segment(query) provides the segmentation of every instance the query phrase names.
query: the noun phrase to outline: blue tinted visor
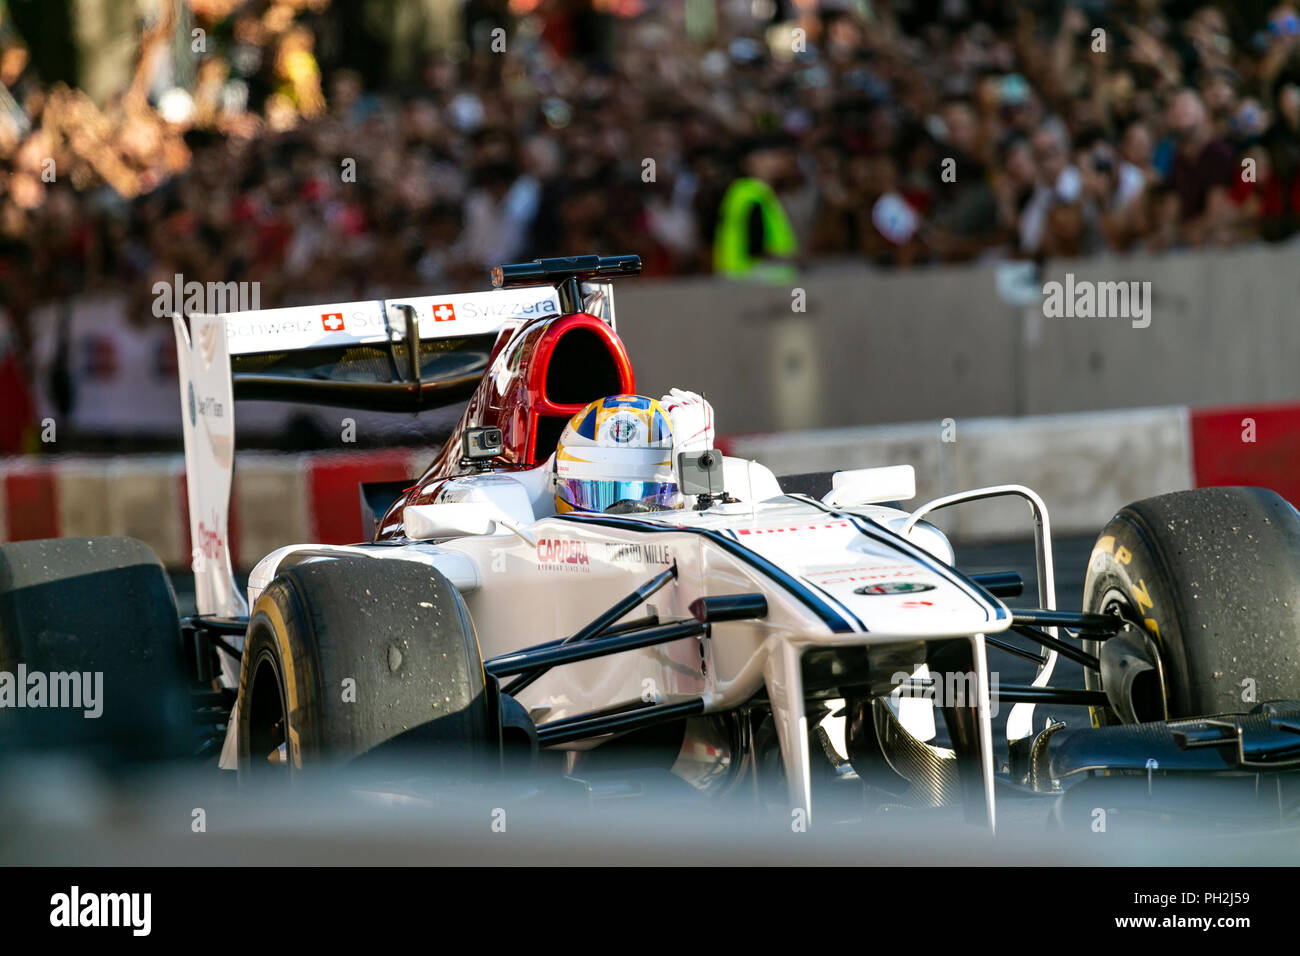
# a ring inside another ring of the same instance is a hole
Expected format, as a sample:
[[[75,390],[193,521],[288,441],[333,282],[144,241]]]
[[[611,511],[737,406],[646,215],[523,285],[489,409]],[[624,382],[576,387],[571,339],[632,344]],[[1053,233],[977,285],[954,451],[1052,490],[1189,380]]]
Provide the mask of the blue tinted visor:
[[[654,510],[678,508],[681,504],[681,496],[676,483],[579,479],[558,479],[556,489],[556,494],[577,510],[601,513],[620,502],[634,502]]]

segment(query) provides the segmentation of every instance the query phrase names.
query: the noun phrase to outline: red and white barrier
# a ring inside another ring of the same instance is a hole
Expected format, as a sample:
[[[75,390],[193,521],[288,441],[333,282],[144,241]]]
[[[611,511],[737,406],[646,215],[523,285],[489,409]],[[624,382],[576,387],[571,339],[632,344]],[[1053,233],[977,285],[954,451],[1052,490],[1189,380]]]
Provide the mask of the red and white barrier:
[[[146,541],[169,567],[188,566],[191,550],[183,455],[88,458],[52,458],[0,459],[0,539],[11,541],[51,537],[127,535]],[[248,568],[273,548],[296,542],[351,543],[367,539],[372,531],[362,525],[359,489],[360,481],[413,480],[433,457],[429,450],[400,448],[388,450],[291,454],[248,453],[237,456],[230,524],[231,551],[238,567]]]
[[[1046,499],[1056,534],[1095,534],[1114,511],[1133,500],[1181,488],[1237,484],[1266,486],[1300,503],[1300,403],[1208,409],[1168,407],[1011,418],[971,419],[737,436],[718,441],[728,453],[758,459],[780,474],[910,463],[917,469],[917,503],[957,490],[1004,483],[1028,484]],[[0,459],[0,540],[116,534],[142,538],[172,567],[188,566],[190,550],[183,458],[179,456]],[[239,567],[248,568],[273,548],[296,542],[351,543],[370,536],[360,517],[359,482],[414,479],[431,460],[434,449],[401,449],[293,454],[244,453],[237,457],[230,529],[232,552]],[[1006,500],[954,509],[942,523],[954,537],[970,540],[1027,535],[1030,527],[1024,503]]]

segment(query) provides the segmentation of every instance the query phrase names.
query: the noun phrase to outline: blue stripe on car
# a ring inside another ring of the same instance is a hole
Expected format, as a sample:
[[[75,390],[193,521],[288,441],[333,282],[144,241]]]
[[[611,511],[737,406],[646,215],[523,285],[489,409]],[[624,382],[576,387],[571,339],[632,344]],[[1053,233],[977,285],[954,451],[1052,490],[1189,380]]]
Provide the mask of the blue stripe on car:
[[[853,620],[862,631],[867,631],[868,629],[859,617],[843,602],[839,600],[828,591],[809,579],[804,575],[799,575],[799,580],[814,591],[824,596],[826,600],[833,604],[840,612]],[[729,529],[726,533],[739,543],[739,537],[736,531]]]
[[[717,531],[711,529],[675,527],[670,530],[675,532],[697,534],[711,541],[729,554],[763,573],[784,587],[788,592],[816,614],[833,633],[854,633],[854,627],[816,594],[812,589],[777,565]],[[662,534],[666,529],[659,527],[652,527],[640,522],[603,515],[568,513],[554,516],[557,520],[590,523],[639,533]]]

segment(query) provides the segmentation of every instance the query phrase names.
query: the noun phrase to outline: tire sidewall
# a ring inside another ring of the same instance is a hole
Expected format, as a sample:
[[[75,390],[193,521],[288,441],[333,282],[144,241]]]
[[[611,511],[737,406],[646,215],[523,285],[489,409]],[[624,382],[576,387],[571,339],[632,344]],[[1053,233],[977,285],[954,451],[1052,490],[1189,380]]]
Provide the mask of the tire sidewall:
[[[1084,587],[1083,610],[1092,614],[1107,611],[1106,602],[1115,594],[1121,595],[1127,604],[1127,613],[1132,623],[1142,627],[1152,638],[1160,653],[1168,708],[1170,717],[1196,716],[1200,703],[1194,697],[1175,588],[1169,572],[1158,554],[1149,546],[1138,521],[1131,514],[1123,513],[1108,523],[1091,551]],[[1085,668],[1085,687],[1101,690],[1100,674]],[[1101,642],[1084,640],[1085,650],[1095,655],[1101,652]],[[1113,723],[1117,720],[1107,710],[1099,723]]]
[[[250,621],[241,671],[238,740],[240,773],[253,771],[252,761],[265,756],[252,754],[252,705],[260,668],[270,666],[279,691],[290,773],[347,763],[378,748],[419,756],[441,751],[451,763],[474,758],[489,738],[485,680],[477,638],[464,601],[449,582],[429,566],[364,558],[290,567],[273,579],[256,601]],[[346,701],[340,683],[352,677],[356,700]]]
[[[302,715],[289,705],[290,698],[301,699],[303,689],[295,682],[292,691],[287,680],[282,646],[287,646],[284,634],[278,632],[274,619],[281,618],[279,614],[268,614],[261,601],[271,599],[264,595],[250,619],[248,636],[242,656],[239,694],[238,765],[241,777],[253,771],[252,735],[254,683],[264,667],[269,667],[285,722],[288,763],[290,773],[301,770],[303,765],[302,729]],[[268,755],[259,754],[256,759],[264,759]]]

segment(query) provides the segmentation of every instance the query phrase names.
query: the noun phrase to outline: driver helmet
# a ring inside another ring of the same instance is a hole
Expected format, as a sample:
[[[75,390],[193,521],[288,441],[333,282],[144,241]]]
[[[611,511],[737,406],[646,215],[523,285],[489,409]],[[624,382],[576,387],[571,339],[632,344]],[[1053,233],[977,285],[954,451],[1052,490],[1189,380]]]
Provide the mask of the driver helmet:
[[[658,401],[644,396],[622,394],[596,400],[585,407],[568,422],[560,438],[554,460],[554,493],[558,514],[573,511],[627,513],[681,508],[683,503],[672,467],[673,441],[669,413]]]

